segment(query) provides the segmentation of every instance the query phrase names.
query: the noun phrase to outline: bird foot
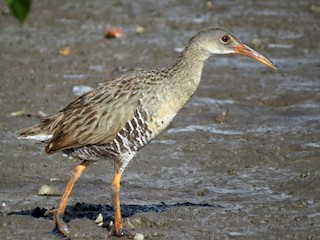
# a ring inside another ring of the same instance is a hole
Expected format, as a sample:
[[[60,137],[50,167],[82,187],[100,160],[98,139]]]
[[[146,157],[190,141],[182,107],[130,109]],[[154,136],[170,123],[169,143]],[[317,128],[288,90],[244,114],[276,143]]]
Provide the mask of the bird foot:
[[[110,229],[111,227],[110,231],[110,235],[120,237],[124,235],[123,228],[123,227],[122,223],[119,223],[111,221],[109,225]]]
[[[55,222],[56,226],[56,228],[60,233],[66,237],[70,237],[70,232],[68,228],[66,223],[63,221],[62,216],[64,215],[62,215],[57,212],[55,212],[54,217]]]
[[[59,232],[61,234],[69,239],[70,238],[82,238],[87,236],[85,234],[77,233],[70,232],[69,228],[65,222],[63,220],[63,215],[60,214],[56,211],[54,211],[54,218],[56,227],[55,230]],[[118,224],[112,221],[108,223],[110,231],[110,233],[109,231],[110,236],[115,236],[120,237],[124,236],[132,240],[137,233],[124,229],[122,223],[118,223]]]
[[[129,239],[134,239],[134,237],[135,237],[137,233],[132,231],[130,231],[126,229],[121,229],[120,231],[116,230],[113,226],[110,231],[110,235],[113,236],[121,237],[125,237]]]
[[[55,208],[54,208],[50,210],[46,210],[44,213],[44,216],[48,216],[52,214],[52,215],[56,215],[54,214],[59,210]]]
[[[99,227],[105,227],[109,229],[110,230],[109,234],[112,236],[116,236],[120,237],[124,235],[123,229],[123,225],[121,221],[119,222],[111,220],[104,220],[102,214],[100,213],[96,219],[95,222]]]
[[[66,237],[69,238],[81,238],[85,237],[85,234],[78,233],[74,233],[70,232],[70,231],[67,225],[63,220],[63,215],[62,215],[57,212],[55,212],[54,216],[56,227],[55,229],[61,234]]]
[[[117,225],[116,223],[115,225],[113,221],[111,221],[109,225],[110,231],[110,235],[113,236],[122,237],[122,236],[126,237],[130,239],[133,239],[134,237],[137,233],[136,233],[125,228],[124,228],[122,224]]]

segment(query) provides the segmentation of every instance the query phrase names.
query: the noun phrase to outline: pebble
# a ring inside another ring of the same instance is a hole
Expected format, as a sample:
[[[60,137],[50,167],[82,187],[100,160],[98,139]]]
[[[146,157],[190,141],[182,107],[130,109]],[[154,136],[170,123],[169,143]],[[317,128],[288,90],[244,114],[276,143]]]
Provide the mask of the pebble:
[[[211,11],[213,9],[213,5],[212,1],[207,1],[206,6],[207,10]]]
[[[10,113],[11,116],[22,116],[26,113],[25,112],[24,110],[19,110],[21,111],[18,111]]]
[[[58,51],[59,54],[63,56],[67,56],[71,55],[72,52],[70,47],[62,47],[64,48],[60,48]]]
[[[38,111],[38,116],[41,117],[46,117],[47,115],[47,114],[41,111]]]
[[[57,189],[55,187],[44,184],[39,190],[38,193],[38,195],[55,196],[59,196],[61,195]]]
[[[175,50],[174,51],[178,53],[182,52],[183,50],[183,48],[177,47],[173,49]]]
[[[254,48],[259,48],[261,45],[261,40],[258,38],[252,38],[251,43],[252,44]]]
[[[144,236],[145,235],[138,233],[134,236],[134,240],[144,240]]]
[[[135,31],[137,34],[141,34],[144,33],[145,30],[144,27],[140,26],[137,26],[135,30]]]
[[[103,217],[101,213],[100,212],[95,221],[95,223],[99,224],[103,222]]]
[[[313,13],[314,12],[320,13],[320,5],[311,5],[310,9]]]
[[[89,86],[73,86],[72,91],[74,95],[79,96],[80,96],[91,91],[92,89],[93,91],[93,88]]]
[[[104,37],[107,38],[123,38],[125,37],[125,33],[123,29],[119,27],[111,27],[113,28],[108,28],[105,33]]]

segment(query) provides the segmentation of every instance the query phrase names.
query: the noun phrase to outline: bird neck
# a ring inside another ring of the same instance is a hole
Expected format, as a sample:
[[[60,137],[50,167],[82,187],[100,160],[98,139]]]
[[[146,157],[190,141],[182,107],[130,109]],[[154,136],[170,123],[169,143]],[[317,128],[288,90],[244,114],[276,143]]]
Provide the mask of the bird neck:
[[[176,63],[170,68],[172,72],[174,77],[172,78],[179,87],[183,89],[185,93],[191,96],[196,90],[200,82],[203,68],[204,66],[204,62],[208,59],[209,55],[204,49],[202,49],[196,45],[190,44],[180,53],[177,59]]]

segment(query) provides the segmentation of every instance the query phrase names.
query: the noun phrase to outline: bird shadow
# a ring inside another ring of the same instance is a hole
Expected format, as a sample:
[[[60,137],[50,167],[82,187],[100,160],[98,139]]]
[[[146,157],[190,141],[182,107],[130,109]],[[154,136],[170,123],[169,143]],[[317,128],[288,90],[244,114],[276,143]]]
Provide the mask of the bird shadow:
[[[64,221],[68,222],[75,219],[87,218],[91,220],[95,220],[100,213],[102,215],[105,222],[110,222],[113,218],[113,208],[109,205],[102,205],[83,203],[77,203],[74,205],[68,205],[65,212],[64,217]],[[149,212],[163,212],[173,207],[206,207],[213,208],[218,206],[204,203],[196,203],[188,202],[169,204],[162,202],[158,204],[141,205],[131,204],[122,204],[121,209],[122,217],[126,218],[134,215],[138,213]],[[47,214],[53,209],[49,210],[45,208],[36,207],[36,208],[28,210],[16,211],[10,212],[6,215],[24,215],[31,216],[35,218],[46,218],[53,219],[52,214]]]

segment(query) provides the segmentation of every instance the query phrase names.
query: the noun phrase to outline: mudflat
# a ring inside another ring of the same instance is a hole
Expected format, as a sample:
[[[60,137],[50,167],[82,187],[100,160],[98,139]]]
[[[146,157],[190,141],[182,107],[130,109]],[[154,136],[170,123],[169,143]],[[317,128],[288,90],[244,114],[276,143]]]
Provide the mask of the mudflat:
[[[18,129],[39,122],[39,111],[49,114],[57,112],[77,97],[72,90],[77,86],[97,87],[100,83],[109,80],[130,69],[159,67],[171,65],[190,37],[205,27],[220,26],[229,29],[246,44],[270,58],[280,69],[276,72],[248,58],[229,55],[214,56],[206,62],[200,87],[191,100],[177,116],[167,130],[142,150],[126,169],[122,180],[121,199],[125,226],[150,239],[317,239],[320,235],[320,122],[320,64],[319,33],[320,7],[318,1],[212,1],[211,5],[205,2],[194,1],[187,4],[183,1],[147,3],[143,1],[80,1],[71,2],[49,1],[33,2],[31,12],[23,26],[3,10],[0,16],[0,83],[0,167],[0,239],[62,239],[54,230],[52,216],[43,214],[58,205],[59,196],[44,196],[37,193],[44,184],[56,188],[58,195],[62,192],[73,168],[80,161],[67,159],[61,154],[45,155],[43,144],[15,139],[14,134]],[[65,217],[71,231],[85,233],[88,239],[106,239],[109,231],[94,222],[100,212],[107,223],[112,217],[110,186],[113,173],[113,162],[103,161],[89,166],[77,183],[69,201]],[[126,38],[106,39],[103,35],[108,25],[123,28]],[[72,50],[67,56],[58,52],[66,46]],[[5,9],[4,3],[0,3],[0,10]]]

